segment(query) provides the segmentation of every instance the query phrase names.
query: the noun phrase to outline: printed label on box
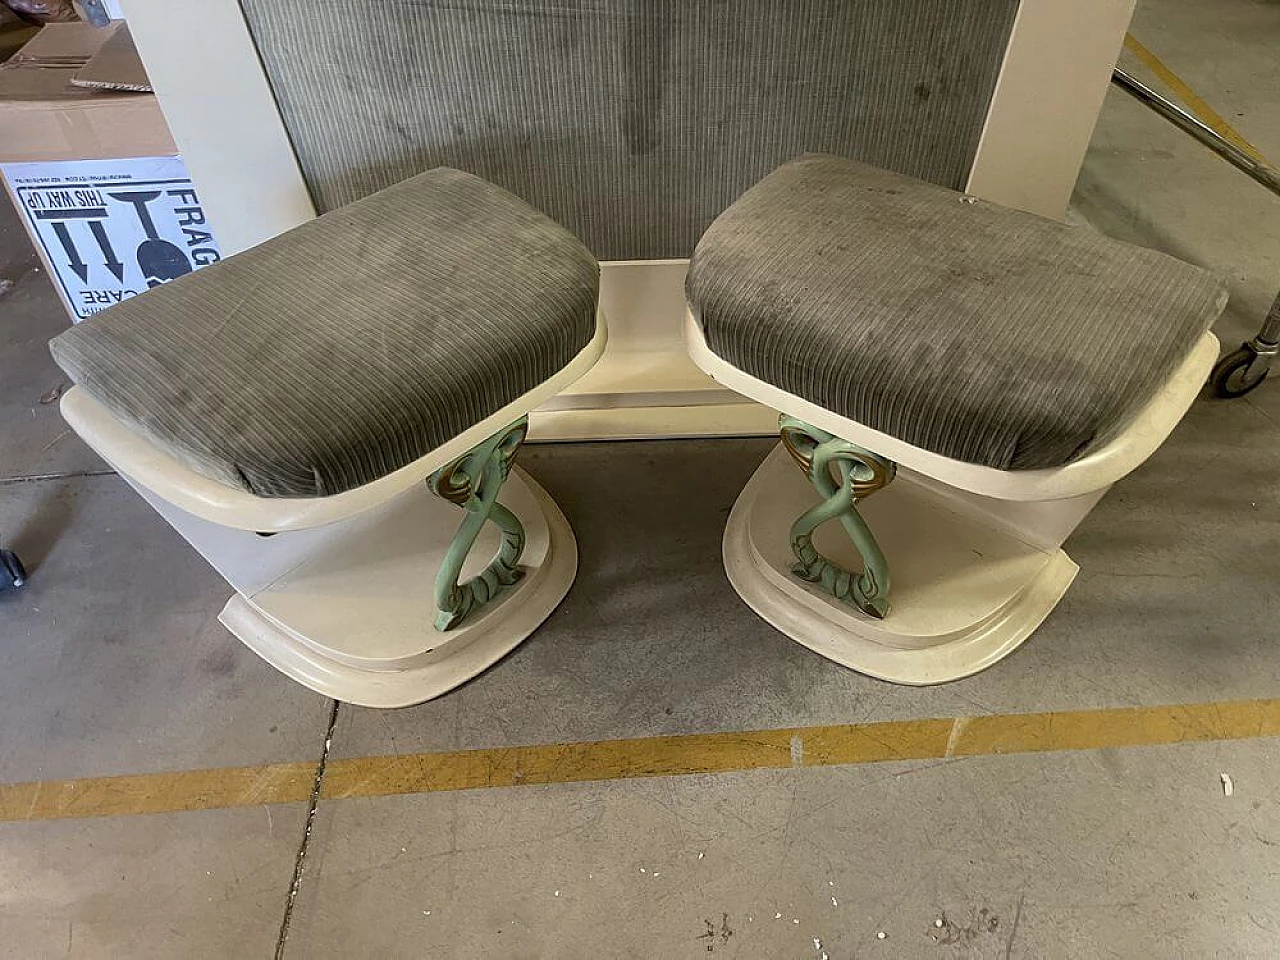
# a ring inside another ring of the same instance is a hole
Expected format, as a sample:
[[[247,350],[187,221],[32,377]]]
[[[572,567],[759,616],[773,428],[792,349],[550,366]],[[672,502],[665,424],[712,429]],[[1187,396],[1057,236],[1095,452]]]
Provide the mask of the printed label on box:
[[[77,321],[144,291],[219,260],[221,256],[195,188],[179,156],[150,158],[0,164],[0,169],[54,273],[55,282]]]

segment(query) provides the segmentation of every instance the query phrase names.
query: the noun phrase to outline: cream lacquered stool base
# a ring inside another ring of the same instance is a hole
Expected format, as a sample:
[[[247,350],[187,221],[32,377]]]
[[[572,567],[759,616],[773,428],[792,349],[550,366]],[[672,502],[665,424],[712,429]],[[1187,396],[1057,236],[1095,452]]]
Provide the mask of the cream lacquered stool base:
[[[521,643],[548,617],[569,590],[577,571],[577,547],[572,531],[555,502],[517,466],[504,485],[500,501],[521,519],[528,539],[519,565],[524,577],[460,625],[446,632],[436,631],[432,582],[462,516],[462,509],[431,494],[424,482],[375,508],[342,521],[267,538],[200,519],[172,505],[125,477],[237,590],[218,619],[245,644],[287,676],[324,695],[365,707],[402,707],[432,699],[475,677]],[[463,579],[477,573],[497,550],[499,535],[488,523],[463,567]]]
[[[517,466],[504,485],[501,501],[521,519],[528,540],[519,565],[523,578],[457,627],[442,633],[431,625],[436,613],[430,586],[463,514],[461,508],[433,496],[423,484],[375,510],[348,521],[300,533],[315,535],[303,563],[290,567],[294,548],[284,548],[276,559],[270,547],[299,533],[252,545],[269,583],[250,595],[236,593],[218,619],[245,644],[288,676],[327,696],[364,706],[400,707],[431,699],[478,675],[518,645],[546,619],[567,593],[577,572],[576,539],[560,510],[544,491]],[[463,570],[463,579],[478,573],[498,547],[499,535],[491,523],[479,538]],[[216,533],[259,539],[256,535],[222,529]]]
[[[70,425],[211,564],[235,591],[219,619],[236,637],[289,677],[327,696],[362,706],[401,707],[432,699],[478,675],[526,639],[552,612],[571,587],[577,571],[577,545],[571,529],[555,502],[517,466],[512,466],[497,498],[523,525],[526,540],[517,565],[522,577],[447,631],[438,631],[434,581],[464,516],[464,508],[430,492],[428,477],[503,429],[590,368],[602,352],[607,336],[602,319],[595,339],[562,371],[528,394],[425,457],[365,486],[326,498],[263,499],[199,475],[121,421],[78,386],[62,397],[62,413]],[[499,550],[500,530],[486,522],[460,570],[459,583],[479,574]]]
[[[723,542],[725,570],[736,591],[757,614],[792,639],[826,657],[865,674],[898,683],[920,685],[950,681],[979,672],[1011,653],[1045,620],[1071,584],[1079,569],[1060,546],[1114,483],[1145,460],[1171,432],[1199,392],[1219,350],[1217,340],[1208,332],[1119,436],[1083,458],[1055,469],[1008,472],[951,460],[846,419],[751,376],[710,351],[697,321],[689,314],[685,327],[686,345],[695,364],[724,385],[896,462],[896,477],[855,507],[878,541],[892,576],[888,616],[879,620],[792,574],[791,524],[822,499],[782,445],[775,449],[749,481],[730,514]],[[845,570],[861,570],[863,560],[837,523],[825,523],[813,533],[816,550]]]
[[[733,588],[758,615],[788,636],[825,657],[870,676],[903,684],[920,685],[946,682],[979,672],[1016,649],[1047,617],[1074,579],[1078,568],[1062,549],[1035,547],[967,512],[964,502],[921,478],[901,470],[894,482],[858,506],[874,532],[893,573],[892,607],[887,617],[879,621],[793,575],[789,532],[793,520],[821,500],[780,444],[753,475],[731,511],[723,541],[725,569]],[[827,557],[849,570],[861,567],[856,552],[836,523],[818,529],[814,544]]]

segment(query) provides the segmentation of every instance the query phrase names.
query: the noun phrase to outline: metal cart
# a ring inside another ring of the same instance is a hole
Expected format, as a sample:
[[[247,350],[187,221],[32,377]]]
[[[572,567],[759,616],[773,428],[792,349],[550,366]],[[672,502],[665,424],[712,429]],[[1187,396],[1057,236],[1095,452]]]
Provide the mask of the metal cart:
[[[1276,195],[1280,196],[1280,172],[1248,155],[1197,118],[1171,101],[1163,97],[1118,67],[1113,73],[1114,84],[1213,151]],[[1245,395],[1260,385],[1267,375],[1273,359],[1280,351],[1280,295],[1278,293],[1261,328],[1255,337],[1221,358],[1212,370],[1209,383],[1214,395],[1223,398],[1233,398]]]

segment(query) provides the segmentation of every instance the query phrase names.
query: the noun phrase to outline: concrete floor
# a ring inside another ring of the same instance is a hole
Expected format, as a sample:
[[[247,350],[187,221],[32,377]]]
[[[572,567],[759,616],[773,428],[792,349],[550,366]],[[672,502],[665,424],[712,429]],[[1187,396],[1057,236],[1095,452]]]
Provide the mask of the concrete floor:
[[[821,958],[1276,957],[1280,952],[1280,740],[1255,740],[585,783],[319,802],[283,957]],[[521,461],[563,506],[579,537],[583,564],[576,588],[539,633],[491,671],[438,701],[398,712],[341,707],[329,756],[337,758],[692,732],[1280,697],[1276,583],[1280,575],[1280,382],[1238,402],[1197,404],[1167,445],[1105,500],[1067,545],[1083,571],[1065,601],[1027,645],[983,675],[938,688],[903,689],[864,678],[815,656],[761,623],[731,592],[719,564],[719,540],[728,507],[770,444],[759,440],[530,447]],[[0,541],[17,547],[34,573],[28,589],[0,600],[0,783],[319,759],[331,703],[284,679],[231,638],[215,621],[227,589],[153,512],[63,427],[55,406],[38,400],[62,380],[43,345],[66,321],[12,223],[0,214],[0,276],[17,281],[0,302]],[[0,955],[19,957],[268,957],[276,952],[308,806],[294,804],[0,825]],[[1220,328],[1225,342],[1252,335],[1280,283],[1280,202],[1116,91],[1110,94],[1075,198],[1078,211],[1103,230],[1212,267],[1230,278],[1234,301]],[[1142,0],[1133,31],[1264,152],[1280,159],[1280,11],[1273,2]],[[1219,773],[1231,773],[1236,795],[1224,797]]]

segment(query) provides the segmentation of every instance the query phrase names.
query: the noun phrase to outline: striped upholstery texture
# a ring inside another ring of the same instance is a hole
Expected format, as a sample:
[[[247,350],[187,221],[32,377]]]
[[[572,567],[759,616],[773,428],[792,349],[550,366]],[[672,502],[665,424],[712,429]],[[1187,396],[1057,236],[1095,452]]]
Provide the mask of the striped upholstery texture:
[[[1019,0],[517,0],[382,0],[240,0],[312,198],[321,211],[335,208],[440,163],[466,169],[509,189],[569,228],[602,260],[686,258],[709,223],[742,192],[783,161],[810,150],[845,155],[959,189],[967,181]]]
[[[1225,307],[1226,287],[1211,274],[1160,253],[1111,240],[1090,231],[1008,209],[842,158],[808,155],[786,164],[752,188],[715,222],[697,246],[687,281],[688,300],[714,353],[750,375],[867,426],[947,457],[1007,471],[1064,465],[1115,436],[1167,378]]]
[[[590,342],[595,332],[599,266],[589,252],[564,229],[504,190],[456,169],[438,168],[300,226],[266,243],[122,303],[59,336],[50,344],[55,359],[74,380],[118,416],[198,472],[263,497],[321,497],[362,485],[407,465],[494,413],[558,372]]]

